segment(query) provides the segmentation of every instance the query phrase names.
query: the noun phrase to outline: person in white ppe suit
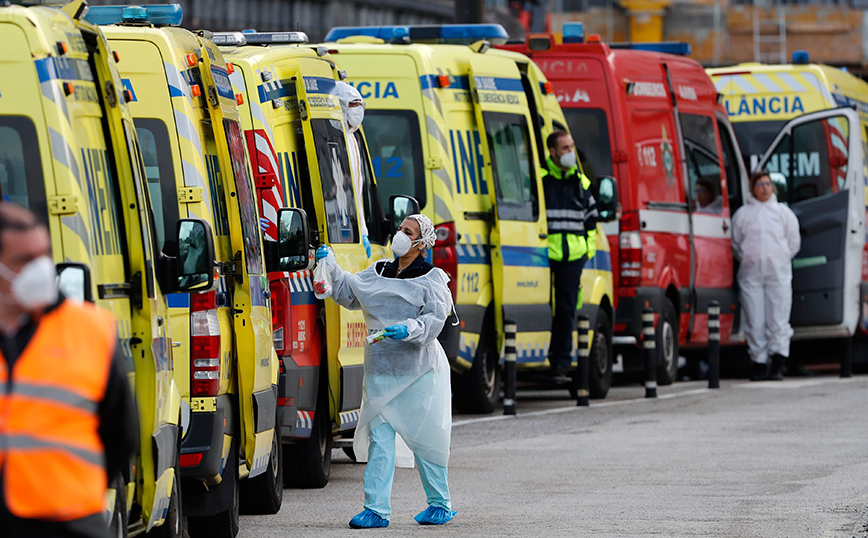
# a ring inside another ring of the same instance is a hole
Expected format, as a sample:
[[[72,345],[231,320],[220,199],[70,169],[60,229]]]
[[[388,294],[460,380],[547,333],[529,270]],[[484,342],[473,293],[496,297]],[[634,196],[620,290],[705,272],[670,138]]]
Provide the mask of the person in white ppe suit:
[[[339,99],[346,125],[349,159],[356,195],[356,203],[360,234],[368,257],[371,258],[371,249],[365,217],[363,198],[363,177],[361,168],[362,164],[360,152],[355,134],[361,125],[364,118],[365,105],[362,96],[353,86],[341,81],[337,81],[335,91]]]
[[[782,368],[789,354],[790,340],[794,332],[789,322],[792,308],[792,260],[800,249],[799,223],[793,211],[784,204],[778,203],[773,184],[767,172],[756,172],[750,179],[752,197],[734,214],[732,244],[735,257],[741,261],[737,277],[740,290],[740,298],[745,319],[748,348],[753,365],[752,381],[782,379]]]
[[[450,367],[437,337],[453,308],[448,275],[424,260],[423,252],[435,246],[435,232],[431,221],[423,215],[407,216],[396,233],[391,246],[397,258],[392,261],[382,260],[355,274],[341,271],[328,247],[322,246],[315,252],[319,264],[324,258],[332,283],[332,299],[344,308],[362,310],[372,339],[377,331],[385,330],[384,339],[365,345],[363,396],[360,417],[354,440],[354,451],[358,461],[367,461],[364,477],[365,502],[363,511],[352,518],[349,525],[354,528],[387,527],[391,514],[390,498],[396,460],[396,447],[412,450],[427,497],[428,508],[414,518],[421,524],[444,524],[454,517],[447,482],[447,470],[451,433],[451,404]]]

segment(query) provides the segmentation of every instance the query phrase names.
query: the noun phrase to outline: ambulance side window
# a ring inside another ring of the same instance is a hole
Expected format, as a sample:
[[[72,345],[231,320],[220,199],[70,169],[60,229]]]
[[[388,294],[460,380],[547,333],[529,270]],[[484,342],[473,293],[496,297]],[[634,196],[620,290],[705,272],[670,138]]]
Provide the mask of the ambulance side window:
[[[776,185],[779,201],[793,204],[842,190],[846,179],[849,150],[847,143],[849,136],[849,123],[845,117],[831,117],[797,125],[790,133],[781,139],[767,162],[766,169],[770,172],[780,172],[786,180],[786,185]]]
[[[597,177],[605,175],[612,176],[613,172],[608,123],[605,111],[601,109],[591,108],[584,109],[572,108],[565,108],[564,112],[574,140],[578,156],[581,162],[583,171],[593,185],[597,185]]]
[[[256,210],[257,202],[253,190],[252,181],[248,174],[246,163],[247,156],[239,123],[229,119],[223,119],[223,125],[226,133],[231,159],[234,184],[240,211],[247,272],[251,274],[262,274],[261,244],[259,238],[259,222]]]
[[[370,239],[377,244],[385,244],[385,238],[380,235],[381,227],[379,223],[383,221],[382,210],[379,201],[376,197],[377,188],[374,183],[374,179],[369,165],[370,161],[368,150],[360,130],[356,130],[351,136],[354,136],[360,153],[360,167],[363,178],[363,192],[359,193],[362,197],[362,204],[364,212],[364,216]]]
[[[333,125],[329,119],[311,119],[311,129],[313,134],[323,194],[328,238],[329,243],[357,243],[358,226],[355,200],[345,139],[342,129]]]
[[[699,213],[722,214],[723,204],[721,189],[721,168],[716,149],[717,147],[715,136],[714,121],[711,117],[681,113],[682,132],[685,142],[688,172],[693,203],[693,210]]]
[[[177,256],[177,245],[175,241],[167,241],[166,230],[170,231],[170,236],[174,236],[175,224],[179,217],[177,194],[169,135],[165,124],[161,119],[138,118],[134,121],[139,140],[145,171],[157,235],[159,250],[171,256]]]
[[[727,192],[730,212],[733,212],[742,205],[741,193],[741,189],[737,159],[740,158],[737,154],[732,140],[726,126],[720,121],[718,121],[718,130],[720,134],[723,153]]]
[[[28,208],[39,216],[43,222],[47,222],[47,211],[46,196],[37,135],[35,127],[31,119],[23,116],[0,116],[0,190],[4,200],[11,201]]]
[[[502,113],[484,112],[484,122],[490,148],[496,192],[498,217],[503,220],[513,220],[533,222],[537,220],[539,212],[535,178],[535,170],[532,162],[527,121],[524,115]]]

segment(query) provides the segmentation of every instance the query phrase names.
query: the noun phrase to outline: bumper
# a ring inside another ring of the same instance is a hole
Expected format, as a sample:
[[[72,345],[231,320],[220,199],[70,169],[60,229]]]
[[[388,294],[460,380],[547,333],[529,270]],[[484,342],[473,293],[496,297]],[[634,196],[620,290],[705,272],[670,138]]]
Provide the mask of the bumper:
[[[234,422],[232,401],[228,395],[221,395],[216,398],[216,410],[208,412],[192,412],[187,434],[182,441],[180,454],[182,462],[181,477],[204,481],[209,483],[222,473],[223,441],[224,433],[231,434],[228,430]],[[183,464],[190,461],[199,461],[194,464]],[[201,460],[197,457],[201,453]]]
[[[285,356],[280,358],[285,368],[279,377],[278,394],[278,415],[281,426],[281,434],[283,442],[291,442],[296,439],[309,437],[311,432],[310,420],[301,419],[300,415],[305,417],[310,416],[316,410],[317,392],[320,376],[320,367],[316,366],[299,367],[290,356]]]

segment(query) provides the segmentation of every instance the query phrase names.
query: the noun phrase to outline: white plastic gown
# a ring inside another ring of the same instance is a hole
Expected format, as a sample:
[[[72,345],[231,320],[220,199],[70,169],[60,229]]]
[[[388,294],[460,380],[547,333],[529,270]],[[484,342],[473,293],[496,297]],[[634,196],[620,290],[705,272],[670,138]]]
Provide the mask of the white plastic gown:
[[[408,337],[401,340],[385,339],[365,347],[364,382],[361,411],[354,441],[354,450],[358,461],[367,461],[371,421],[379,416],[391,425],[416,455],[438,465],[447,466],[451,433],[451,401],[450,370],[446,356],[437,338],[452,309],[452,299],[447,276],[441,269],[435,268],[420,277],[402,279],[382,277],[376,271],[377,264],[355,274],[342,271],[330,253],[327,259],[333,286],[332,298],[339,305],[349,309],[362,309],[368,330],[380,330],[396,324],[405,324],[408,329]]]
[[[746,334],[751,358],[754,362],[766,363],[770,355],[777,353],[787,357],[789,353],[789,346],[793,331],[789,322],[792,305],[792,260],[800,249],[800,239],[798,219],[789,207],[778,203],[776,196],[772,195],[770,199],[763,203],[752,197],[733,215],[733,237],[732,244],[735,257],[741,262],[737,278],[740,289],[740,298],[745,318]]]

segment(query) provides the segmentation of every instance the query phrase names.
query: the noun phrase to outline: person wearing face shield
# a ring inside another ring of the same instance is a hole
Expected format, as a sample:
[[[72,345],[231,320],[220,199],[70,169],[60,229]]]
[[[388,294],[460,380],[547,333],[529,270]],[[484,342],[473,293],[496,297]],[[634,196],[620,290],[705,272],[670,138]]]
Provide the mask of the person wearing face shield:
[[[546,206],[549,260],[554,286],[554,314],[550,339],[549,358],[552,377],[559,382],[568,382],[566,375],[572,361],[572,333],[576,325],[578,308],[581,304],[581,277],[584,264],[596,253],[596,225],[599,219],[595,201],[590,191],[591,182],[580,170],[572,136],[564,130],[555,130],[547,139],[549,154],[543,174],[543,183]]]
[[[412,466],[413,459],[402,463],[400,453],[408,447],[412,451],[427,498],[428,507],[414,518],[419,524],[442,525],[454,518],[447,482],[447,469],[451,432],[451,402],[450,369],[445,353],[437,339],[453,307],[448,275],[425,260],[422,253],[434,247],[436,236],[431,220],[419,214],[405,218],[395,236],[391,247],[397,258],[392,261],[380,261],[365,270],[352,274],[341,271],[328,247],[322,246],[316,252],[317,261],[325,258],[333,284],[332,299],[345,308],[362,310],[370,334],[365,349],[363,392],[360,416],[354,439],[354,451],[358,461],[367,461],[364,477],[365,502],[363,511],[352,518],[349,525],[353,528],[387,527],[391,516],[390,496],[397,454],[399,466]]]
[[[5,413],[0,423],[0,529],[5,537],[105,537],[109,536],[103,509],[109,479],[127,470],[137,442],[137,417],[112,314],[93,305],[77,303],[65,299],[56,286],[56,270],[51,256],[48,230],[26,208],[5,201],[0,204],[0,408]]]
[[[361,155],[355,133],[361,125],[364,118],[365,105],[361,95],[353,86],[341,81],[336,81],[336,90],[341,106],[346,125],[349,158],[356,195],[357,212],[360,232],[367,255],[370,259],[372,253],[369,239],[364,210],[363,195],[363,181]]]

